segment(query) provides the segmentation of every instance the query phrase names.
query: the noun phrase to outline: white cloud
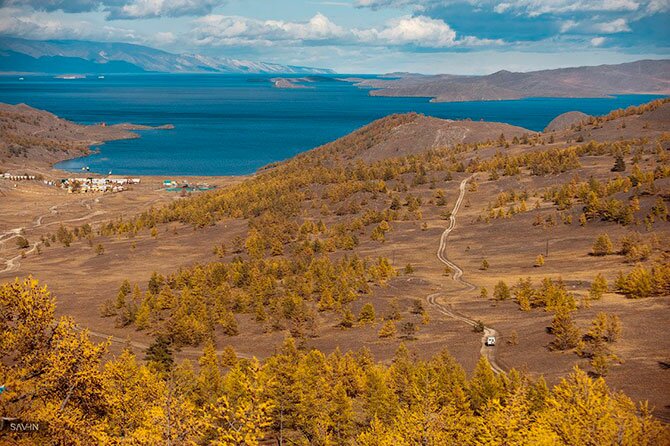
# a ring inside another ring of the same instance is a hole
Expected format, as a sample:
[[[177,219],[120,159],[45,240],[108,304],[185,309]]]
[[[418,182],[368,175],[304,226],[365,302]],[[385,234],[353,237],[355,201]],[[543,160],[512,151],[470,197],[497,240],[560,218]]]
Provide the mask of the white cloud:
[[[386,7],[399,8],[408,6],[419,7],[421,6],[419,1],[407,0],[356,0],[354,4],[358,7],[365,7],[373,9],[378,9]]]
[[[39,12],[27,12],[12,8],[0,9],[0,34],[36,40],[61,39],[95,40],[104,41],[123,41],[137,43],[151,43],[153,40],[134,30],[101,24],[75,18],[69,15],[64,17],[56,17],[49,13]]]
[[[621,18],[606,22],[598,22],[594,23],[589,21],[577,22],[573,20],[568,20],[561,23],[560,28],[560,33],[564,34],[565,33],[588,35],[601,34],[612,34],[628,32],[632,31],[625,19]]]
[[[508,9],[512,7],[513,6],[509,3],[500,3],[494,7],[494,11],[497,13],[501,14],[508,10]]]
[[[105,9],[109,13],[108,19],[134,19],[158,17],[202,16],[211,12],[213,8],[226,4],[228,0],[127,0],[119,5],[118,2],[111,1]]]
[[[491,0],[358,0],[353,2],[356,6],[372,8],[393,7],[403,8],[406,15],[372,25],[359,24],[357,29],[343,18],[341,23],[336,23],[324,14],[317,13],[307,20],[269,20],[213,13],[213,9],[230,0],[0,0],[0,33],[38,39],[62,38],[127,41],[167,48],[193,51],[196,46],[227,47],[226,51],[254,58],[258,54],[284,51],[290,54],[304,48],[331,55],[334,47],[351,51],[357,48],[368,54],[395,51],[401,53],[435,53],[441,51],[455,54],[460,49],[486,50],[490,47],[506,45],[505,50],[539,48],[543,51],[560,52],[573,45],[615,47],[626,35],[617,38],[614,34],[631,32],[639,18],[654,11],[670,10],[670,0],[505,0],[498,2]],[[545,16],[537,22],[546,22],[552,35],[536,39],[516,36],[513,31],[499,34],[506,39],[485,39],[460,33],[459,22],[438,18],[447,15],[449,5],[469,5],[491,17],[492,12],[514,16]],[[151,21],[132,26],[135,30],[106,26],[105,19],[133,19],[195,15],[193,20]],[[96,7],[95,12],[80,14],[64,13],[60,10],[85,10]],[[335,0],[323,0],[321,4],[343,2]],[[23,5],[18,8],[7,7],[10,3]]]
[[[591,45],[595,47],[599,47],[603,45],[606,41],[607,40],[605,37],[597,36],[599,37],[595,37],[590,40]]]
[[[209,13],[216,7],[226,4],[228,0],[0,0],[0,6],[9,7],[29,8],[35,11],[61,11],[71,13],[102,11],[107,12],[107,18],[111,20],[118,19],[134,19],[158,17],[201,16]]]
[[[154,34],[152,39],[156,44],[161,45],[166,45],[174,43],[177,41],[177,37],[171,32],[158,32]]]
[[[229,45],[252,45],[269,46],[274,44],[288,41],[292,42],[305,41],[330,41],[343,38],[347,33],[344,29],[331,21],[325,15],[318,13],[306,22],[294,22],[275,20],[259,20],[245,17],[217,15],[209,15],[196,20],[194,31],[198,44]]]
[[[651,0],[648,4],[646,9],[648,13],[653,14],[670,11],[670,0]]]
[[[580,12],[592,12],[599,11],[604,12],[627,11],[636,11],[640,6],[639,2],[632,0],[518,0],[511,6],[515,11],[532,17],[548,14],[560,14]]]
[[[296,22],[272,20],[260,20],[236,16],[210,15],[196,20],[194,31],[196,42],[201,45],[209,44],[223,46],[243,45],[254,46],[270,46],[287,42],[314,44],[322,45],[336,43],[343,45],[406,46],[429,48],[446,48],[458,46],[471,46],[496,45],[503,42],[498,40],[479,39],[473,36],[465,36],[458,38],[456,32],[444,21],[423,16],[412,17],[408,16],[391,20],[383,28],[369,28],[348,30],[336,24],[323,14],[318,13],[306,22]]]
[[[264,23],[271,29],[281,30],[290,38],[302,40],[316,40],[331,39],[343,36],[346,30],[329,20],[331,19],[320,13],[316,13],[307,23],[279,21],[268,20]]]
[[[578,24],[576,21],[572,20],[567,20],[563,22],[562,22],[560,26],[560,31],[561,33],[565,33],[575,28]]]
[[[101,0],[0,0],[0,7],[28,7],[37,11],[54,11],[61,10],[65,12],[75,13],[93,11],[99,8],[101,4]]]
[[[611,34],[625,32],[630,32],[631,30],[626,20],[621,18],[609,22],[597,23],[593,25],[593,29],[598,33]]]
[[[387,23],[386,27],[380,30],[374,28],[353,30],[354,35],[362,42],[386,45],[409,45],[427,48],[443,48],[461,46],[495,45],[503,43],[499,40],[481,39],[471,36],[457,37],[457,33],[444,21],[424,16],[397,18]]]
[[[453,4],[468,4],[475,8],[487,8],[501,14],[509,12],[531,16],[537,16],[547,14],[560,14],[576,12],[606,11],[636,11],[643,5],[650,4],[667,4],[669,0],[509,0],[502,2],[491,0],[356,0],[355,5],[359,7],[365,7],[373,9],[390,8],[410,8],[416,11],[424,11],[434,8],[447,6]]]
[[[380,30],[374,28],[361,30],[355,30],[354,34],[358,36],[362,41],[375,43],[376,42],[394,45],[398,45],[413,44],[418,46],[437,47],[454,46],[456,41],[456,33],[449,25],[442,21],[423,16],[416,17],[405,17],[394,20],[388,23],[386,27]]]

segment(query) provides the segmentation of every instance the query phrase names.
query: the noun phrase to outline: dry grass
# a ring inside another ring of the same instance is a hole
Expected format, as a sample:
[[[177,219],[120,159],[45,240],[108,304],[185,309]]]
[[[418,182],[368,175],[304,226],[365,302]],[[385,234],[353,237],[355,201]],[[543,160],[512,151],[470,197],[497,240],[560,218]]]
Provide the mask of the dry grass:
[[[426,184],[409,191],[423,198],[423,221],[392,222],[384,243],[373,242],[366,232],[356,250],[362,256],[386,256],[400,269],[410,262],[416,271],[410,275],[401,275],[384,288],[375,289],[372,295],[352,304],[355,315],[364,303],[372,301],[379,317],[387,311],[393,298],[399,302],[404,319],[415,322],[419,330],[410,346],[424,358],[446,348],[470,371],[478,358],[480,337],[464,324],[446,318],[425,303],[425,297],[439,289],[447,291],[447,301],[457,310],[496,328],[502,335],[499,352],[501,364],[543,375],[553,384],[576,364],[588,368],[588,364],[572,352],[550,352],[546,346],[552,339],[545,329],[551,323],[551,314],[540,310],[522,312],[512,301],[496,302],[479,298],[479,290],[464,294],[444,273],[444,267],[435,257],[439,238],[447,223],[439,214],[452,206],[458,194],[458,184],[465,174],[456,174],[451,182],[435,176],[437,188],[446,190],[448,206],[442,208],[428,203],[436,193]],[[464,277],[478,287],[487,287],[490,295],[496,282],[504,279],[510,286],[519,278],[562,277],[571,292],[583,297],[596,274],[602,272],[611,283],[619,269],[631,269],[621,256],[594,257],[587,255],[595,238],[606,230],[615,242],[632,229],[609,223],[591,222],[585,227],[578,226],[579,204],[572,209],[573,223],[545,228],[533,225],[536,214],[556,214],[550,205],[489,223],[476,220],[499,192],[510,189],[536,191],[568,181],[576,174],[585,179],[592,175],[599,178],[610,178],[611,156],[583,158],[581,168],[558,176],[507,178],[489,182],[487,174],[478,175],[479,190],[468,193],[449,242],[448,256],[466,271]],[[224,241],[229,247],[234,238],[247,232],[246,220],[227,220],[197,231],[179,224],[160,225],[156,239],[146,231],[133,238],[95,237],[105,247],[105,255],[97,255],[86,242],[75,242],[71,247],[53,246],[21,260],[20,272],[0,275],[0,281],[31,274],[48,284],[58,298],[58,312],[73,316],[84,328],[145,344],[152,341],[149,333],[115,327],[112,319],[99,318],[98,305],[115,295],[123,278],[144,285],[154,271],[165,274],[196,263],[216,260],[211,247]],[[669,416],[667,371],[660,364],[669,360],[670,341],[664,333],[670,313],[670,297],[633,301],[612,293],[576,312],[575,320],[585,330],[597,312],[603,311],[621,316],[624,338],[612,349],[624,362],[612,368],[607,382],[636,399],[649,399],[660,415]],[[15,189],[1,182],[3,215],[0,219],[0,233],[16,227],[26,227],[26,237],[32,241],[54,230],[61,221],[97,222],[123,215],[132,215],[150,206],[176,199],[175,195],[157,191],[159,178],[145,178],[142,185],[122,194],[98,196],[68,195],[61,191],[32,183],[22,183]],[[337,348],[344,350],[368,347],[379,360],[389,360],[401,340],[397,338],[382,341],[377,335],[381,322],[345,330],[335,327],[339,321],[333,313],[319,313],[317,337],[305,339],[305,344],[329,352]],[[625,129],[616,121],[606,122],[602,128],[557,133],[555,146],[562,146],[579,135],[599,140],[629,138],[640,134],[654,138],[668,129],[667,120],[627,117]],[[247,314],[238,317],[241,335],[234,337],[219,336],[219,348],[230,344],[243,354],[263,357],[272,353],[285,334],[281,332],[267,332]],[[413,299],[423,300],[432,322],[424,326],[409,310]],[[653,229],[660,237],[670,237],[670,222],[657,222]],[[327,224],[349,216],[319,216],[317,209],[307,209],[305,215],[324,219]],[[0,257],[10,257],[18,252],[12,241],[0,247]],[[375,200],[369,198],[368,207],[388,207],[389,197],[382,194]],[[544,267],[533,267],[537,254],[546,254],[547,242],[549,251]],[[510,153],[540,149],[512,145]],[[207,179],[222,186],[239,179]],[[492,155],[497,148],[478,151],[480,158]],[[479,270],[483,258],[491,264],[488,270]],[[40,215],[46,215],[40,228],[33,224]],[[506,343],[516,331],[518,345]],[[58,206],[58,214],[50,214],[51,206]],[[643,208],[652,197],[642,199]],[[117,343],[112,350],[124,347]],[[667,194],[667,184],[661,184]]]

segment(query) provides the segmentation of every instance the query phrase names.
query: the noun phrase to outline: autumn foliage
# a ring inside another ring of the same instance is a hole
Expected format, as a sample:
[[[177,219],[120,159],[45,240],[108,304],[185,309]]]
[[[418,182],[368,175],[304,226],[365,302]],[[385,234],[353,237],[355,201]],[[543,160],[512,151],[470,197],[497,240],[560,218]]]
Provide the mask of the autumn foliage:
[[[106,344],[95,344],[67,318],[54,319],[54,297],[33,278],[0,286],[0,376],[7,389],[0,398],[2,414],[43,423],[43,430],[26,434],[6,434],[14,444],[100,445],[212,444],[229,445],[258,445],[262,441],[281,439],[290,444],[349,444],[372,445],[449,444],[498,444],[502,441],[518,444],[591,444],[594,437],[602,444],[655,445],[668,441],[668,430],[652,418],[646,404],[637,405],[621,393],[612,392],[602,379],[593,379],[578,368],[551,390],[542,379],[536,380],[514,370],[495,376],[483,357],[469,380],[459,364],[445,351],[428,360],[419,360],[402,344],[389,366],[377,364],[367,351],[325,354],[319,351],[300,351],[289,337],[278,352],[262,362],[237,358],[228,351],[219,354],[209,343],[196,365],[187,361],[165,368],[150,360],[144,365],[129,351],[105,361]]]

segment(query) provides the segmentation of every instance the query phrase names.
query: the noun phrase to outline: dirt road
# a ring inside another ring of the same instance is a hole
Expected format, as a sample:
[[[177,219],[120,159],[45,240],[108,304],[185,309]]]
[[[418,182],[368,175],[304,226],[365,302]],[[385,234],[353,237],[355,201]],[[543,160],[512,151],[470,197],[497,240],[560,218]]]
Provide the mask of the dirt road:
[[[107,211],[99,210],[90,213],[84,216],[67,220],[61,220],[43,224],[43,219],[52,216],[57,216],[59,206],[54,205],[49,208],[49,212],[38,216],[33,221],[33,225],[28,229],[32,230],[42,227],[48,227],[58,224],[79,222],[88,220],[97,216],[105,214]],[[4,261],[5,267],[0,270],[0,274],[15,272],[19,270],[20,266],[20,259],[26,255],[31,254],[37,250],[40,243],[39,241],[31,244],[30,249],[25,251],[21,254],[12,257],[5,260],[0,259],[0,264]],[[21,227],[12,229],[0,234],[0,247],[9,241],[21,235],[27,229]],[[79,204],[89,210],[91,210],[91,203],[99,203],[101,198],[97,197],[93,199],[80,200]]]
[[[449,234],[453,231],[456,225],[456,217],[464,198],[468,180],[472,177],[468,177],[460,183],[460,191],[459,196],[450,215],[449,225],[441,235],[440,242],[437,252],[437,258],[453,271],[452,279],[457,282],[463,285],[462,292],[468,292],[477,289],[474,285],[462,278],[463,270],[457,265],[448,259],[447,254],[447,242]],[[443,314],[465,323],[473,328],[477,326],[480,322],[457,312],[449,305],[442,303],[438,300],[445,293],[439,292],[427,296],[427,302]],[[496,351],[497,347],[487,347],[484,342],[488,336],[494,336],[499,341],[499,335],[497,331],[491,327],[483,326],[483,333],[480,354],[488,359],[492,369],[496,373],[503,373],[504,369],[497,363],[496,356]]]

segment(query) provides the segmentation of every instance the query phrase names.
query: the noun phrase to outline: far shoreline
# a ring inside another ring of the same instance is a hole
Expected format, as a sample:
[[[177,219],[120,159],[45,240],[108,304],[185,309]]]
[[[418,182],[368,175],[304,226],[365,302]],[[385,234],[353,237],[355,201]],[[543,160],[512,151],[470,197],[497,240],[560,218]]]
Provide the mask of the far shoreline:
[[[24,171],[32,171],[42,175],[57,179],[65,177],[82,176],[100,178],[111,177],[102,171],[91,171],[63,168],[61,164],[72,160],[83,159],[101,152],[102,147],[110,141],[138,139],[142,138],[141,132],[152,130],[172,130],[176,128],[172,123],[154,126],[124,122],[110,125],[98,124],[81,124],[61,118],[57,118],[78,127],[86,134],[93,133],[93,137],[87,141],[85,150],[74,153],[74,151],[59,153],[59,159],[53,159],[47,163],[43,163],[29,159],[21,165],[13,163],[21,158],[10,158],[6,160],[8,165],[0,166],[8,170],[13,170],[17,173]],[[251,178],[275,163],[280,162],[289,158],[283,158],[257,167],[254,171],[247,173],[220,174],[178,173],[165,172],[151,173],[112,173],[111,178],[125,178],[134,177],[151,179],[164,178],[187,178],[192,179],[199,178],[212,180],[223,178],[229,179],[236,178]],[[448,101],[457,103],[470,102],[512,102],[534,98],[525,99],[504,99],[492,101]],[[21,104],[14,105],[6,104],[12,107],[18,108],[25,107],[41,113],[52,113]],[[645,94],[640,96],[647,96],[652,100],[668,96],[654,94]],[[568,99],[599,99],[597,98],[562,98],[554,97],[549,99],[555,100]],[[622,94],[608,97],[612,99],[622,96],[638,96],[638,94]],[[352,79],[341,79],[338,80],[352,83]],[[541,130],[528,129],[529,132],[541,132]],[[313,149],[312,147],[298,153],[303,153]],[[468,119],[455,118],[456,121]],[[141,145],[137,148],[141,152]]]
[[[23,156],[15,155],[0,160],[0,173],[5,172],[19,176],[24,175],[35,176],[34,180],[10,180],[2,178],[0,185],[11,189],[18,188],[26,181],[33,183],[40,183],[48,181],[56,182],[66,178],[107,178],[116,179],[139,178],[151,184],[161,185],[164,178],[172,178],[211,183],[218,187],[253,177],[257,173],[229,175],[172,174],[168,173],[146,174],[108,174],[85,170],[70,170],[59,167],[60,163],[78,159],[83,159],[100,152],[102,146],[111,141],[141,139],[143,131],[172,130],[176,127],[172,123],[153,126],[124,122],[110,125],[102,124],[80,124],[57,116],[48,111],[37,109],[22,103],[16,105],[0,103],[0,111],[28,118],[34,118],[32,131],[25,134],[35,137],[46,131],[50,132],[43,140],[39,137]],[[49,149],[49,145],[40,146],[40,139],[46,144],[56,139],[62,142],[61,150]],[[54,130],[53,123],[58,126],[58,130]]]

